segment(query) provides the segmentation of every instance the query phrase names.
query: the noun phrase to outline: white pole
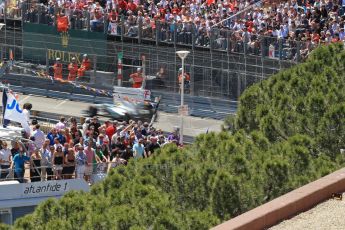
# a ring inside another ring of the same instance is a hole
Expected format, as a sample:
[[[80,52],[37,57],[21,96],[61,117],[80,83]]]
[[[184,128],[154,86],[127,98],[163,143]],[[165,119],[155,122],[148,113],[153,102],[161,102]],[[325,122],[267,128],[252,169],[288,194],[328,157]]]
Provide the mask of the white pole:
[[[184,57],[180,59],[182,59],[182,74],[181,91],[181,115],[180,113],[181,117],[180,134],[180,145],[183,145],[183,113],[182,109],[184,104],[184,77],[185,79],[184,72]]]
[[[146,76],[146,62],[145,64],[146,60],[146,58],[143,54],[142,59],[142,74],[143,80],[141,89],[145,89],[146,85],[146,79],[147,81]]]
[[[123,73],[122,69],[123,71],[123,62],[122,64],[123,53],[121,52],[119,53],[118,54],[118,66],[117,64],[118,70],[117,76],[118,82],[118,86],[122,86]]]

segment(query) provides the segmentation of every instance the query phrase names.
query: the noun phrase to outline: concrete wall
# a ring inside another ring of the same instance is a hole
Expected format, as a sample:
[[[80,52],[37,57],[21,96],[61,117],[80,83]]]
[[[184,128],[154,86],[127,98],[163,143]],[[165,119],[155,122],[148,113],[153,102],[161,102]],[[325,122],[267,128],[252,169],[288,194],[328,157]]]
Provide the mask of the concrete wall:
[[[318,204],[330,198],[333,193],[345,192],[345,168],[344,168],[317,180],[273,200],[269,202],[243,214],[213,228],[213,230],[229,230],[233,229],[240,230],[247,230],[266,229],[286,219],[288,219],[296,215],[301,212],[306,211]]]

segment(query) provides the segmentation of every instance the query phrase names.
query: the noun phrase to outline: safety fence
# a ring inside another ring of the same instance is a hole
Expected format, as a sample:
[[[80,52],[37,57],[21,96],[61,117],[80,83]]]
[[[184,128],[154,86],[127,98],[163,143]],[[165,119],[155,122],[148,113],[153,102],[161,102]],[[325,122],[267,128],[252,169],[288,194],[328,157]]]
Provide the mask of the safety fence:
[[[107,34],[109,40],[123,41],[139,44],[145,44],[171,46],[179,46],[191,49],[208,49],[240,54],[251,55],[287,60],[298,62],[304,59],[318,44],[313,44],[313,42],[304,42],[292,37],[288,39],[273,37],[267,37],[257,32],[249,34],[236,32],[232,29],[236,21],[240,19],[248,19],[248,14],[255,8],[266,4],[261,1],[251,1],[252,4],[237,12],[233,15],[218,22],[208,28],[199,21],[194,21],[165,20],[155,17],[139,17],[133,21],[128,16],[118,15],[114,18],[114,13],[104,11],[99,19],[94,19],[89,9],[69,10],[52,5],[48,7],[42,4],[38,4],[31,2],[9,1],[5,1],[5,8],[3,14],[0,13],[0,19],[6,20],[19,20],[23,23],[46,25],[52,27],[56,27],[57,23],[57,14],[62,12],[68,17],[69,31],[83,31]]]
[[[0,165],[0,181],[9,181],[16,180],[22,183],[26,183],[44,181],[50,180],[71,179],[78,178],[82,179],[86,179],[91,185],[105,178],[107,174],[111,169],[121,165],[127,165],[127,161],[123,159],[118,157],[114,157],[110,162],[105,161],[103,162],[101,161],[97,163],[86,163],[81,165],[75,164],[75,155],[68,160],[62,164],[56,165],[51,162],[47,162],[46,159],[42,159],[42,157],[39,153],[36,158],[31,157],[26,163],[23,168],[19,169],[13,166],[11,169],[11,165],[10,161],[4,162]]]
[[[299,62],[306,58],[305,49],[311,52],[318,44],[310,45],[306,42],[293,39],[288,39],[266,36],[262,34],[243,36],[239,33],[223,26],[217,27],[213,27],[209,30],[199,28],[199,26],[191,23],[186,23],[163,21],[155,21],[153,26],[148,25],[141,21],[136,25],[132,26],[127,24],[123,17],[117,22],[108,22],[106,17],[94,28],[85,20],[72,17],[70,20],[73,22],[70,30],[78,30],[96,32],[100,32],[108,34],[108,39],[117,41],[140,44],[149,44],[159,46],[165,46],[184,47],[190,49],[210,49],[216,51],[227,52],[237,54],[243,54]],[[45,24],[54,27],[56,24],[43,21],[27,20],[24,22]],[[42,16],[38,16],[34,18],[39,18]]]
[[[178,72],[181,67],[181,61],[176,54],[176,48],[159,46],[152,50],[152,45],[122,43],[100,40],[93,40],[70,37],[67,48],[61,45],[61,36],[48,34],[44,35],[30,32],[19,33],[11,30],[4,39],[4,34],[0,34],[0,57],[9,57],[9,50],[13,51],[16,62],[20,61],[28,67],[52,76],[53,72],[52,67],[56,59],[60,57],[63,67],[63,79],[67,79],[68,73],[68,66],[72,58],[77,58],[78,68],[85,52],[87,53],[91,62],[91,71],[87,73],[85,78],[79,79],[84,82],[92,83],[94,88],[103,89],[111,89],[113,85],[117,83],[118,57],[122,52],[123,76],[123,86],[131,86],[129,80],[131,74],[136,72],[138,67],[145,65],[145,75],[152,77],[146,86],[150,89],[174,93],[179,93]],[[261,48],[272,57],[238,54],[226,52],[210,52],[206,50],[193,50],[186,59],[185,66],[186,72],[191,75],[190,90],[190,95],[195,96],[213,97],[231,100],[237,100],[242,91],[254,83],[260,81],[284,68],[292,66],[295,62],[285,61],[276,57],[293,54],[297,51],[287,47],[280,51],[269,47],[270,42]],[[284,47],[282,42],[278,46]],[[142,60],[145,55],[145,63]],[[93,80],[89,76],[94,76]]]
[[[110,40],[133,42],[140,44],[148,44],[182,46],[192,49],[199,48],[204,48],[234,53],[267,57],[298,62],[302,60],[306,57],[306,48],[310,52],[317,44],[310,45],[306,42],[299,41],[295,39],[279,39],[276,37],[266,37],[262,34],[258,33],[248,34],[240,34],[232,29],[236,20],[241,19],[246,19],[248,13],[254,8],[262,5],[262,1],[253,1],[253,3],[246,8],[208,28],[200,23],[191,21],[181,22],[177,20],[163,20],[156,18],[139,17],[134,21],[124,15],[113,18],[113,14],[105,11],[99,19],[92,19],[91,13],[86,9],[67,11],[60,7],[48,6],[24,2],[15,6],[8,6],[9,11],[4,12],[8,19],[20,19],[24,23],[41,24],[56,27],[57,23],[57,14],[63,12],[68,16],[69,28],[71,30],[90,31],[96,33],[103,33],[108,34]]]
[[[84,102],[89,103],[103,103],[108,104],[113,102],[113,98],[109,96],[105,96],[97,93],[97,91],[88,91],[87,89],[77,88],[73,84],[65,83],[53,82],[49,79],[34,77],[28,75],[8,74],[6,77],[6,83],[10,83],[11,89],[16,92],[54,98],[64,99]],[[222,120],[230,114],[236,113],[237,107],[237,101],[225,100],[217,98],[185,95],[184,103],[189,106],[189,115],[199,117],[210,118]],[[162,97],[159,107],[159,111],[170,113],[177,113],[180,105],[180,95],[167,92],[157,91],[153,90],[152,93],[153,97]],[[59,117],[53,117],[49,116],[49,118],[55,119],[59,119]],[[40,117],[47,117],[48,113],[45,113],[45,116]]]

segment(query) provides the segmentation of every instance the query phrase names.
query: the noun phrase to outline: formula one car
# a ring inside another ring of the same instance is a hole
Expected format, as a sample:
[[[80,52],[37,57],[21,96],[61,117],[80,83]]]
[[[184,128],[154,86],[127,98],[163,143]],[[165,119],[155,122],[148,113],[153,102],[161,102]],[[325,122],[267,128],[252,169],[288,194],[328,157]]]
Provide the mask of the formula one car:
[[[83,113],[90,117],[97,116],[102,117],[106,117],[110,119],[122,121],[137,120],[146,121],[150,122],[155,112],[155,105],[151,103],[132,103],[124,101],[120,103],[114,104],[98,104],[90,106],[88,110]]]

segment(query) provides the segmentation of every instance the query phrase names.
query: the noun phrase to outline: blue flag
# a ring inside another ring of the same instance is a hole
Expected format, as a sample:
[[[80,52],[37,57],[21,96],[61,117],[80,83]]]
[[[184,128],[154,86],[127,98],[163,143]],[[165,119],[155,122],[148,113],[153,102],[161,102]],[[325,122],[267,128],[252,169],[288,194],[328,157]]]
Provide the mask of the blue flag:
[[[3,90],[2,101],[3,114],[3,118],[5,117],[6,108],[8,96],[7,98],[7,95],[5,87]],[[11,120],[5,119],[3,119],[3,126],[5,128],[9,125],[10,121]]]

